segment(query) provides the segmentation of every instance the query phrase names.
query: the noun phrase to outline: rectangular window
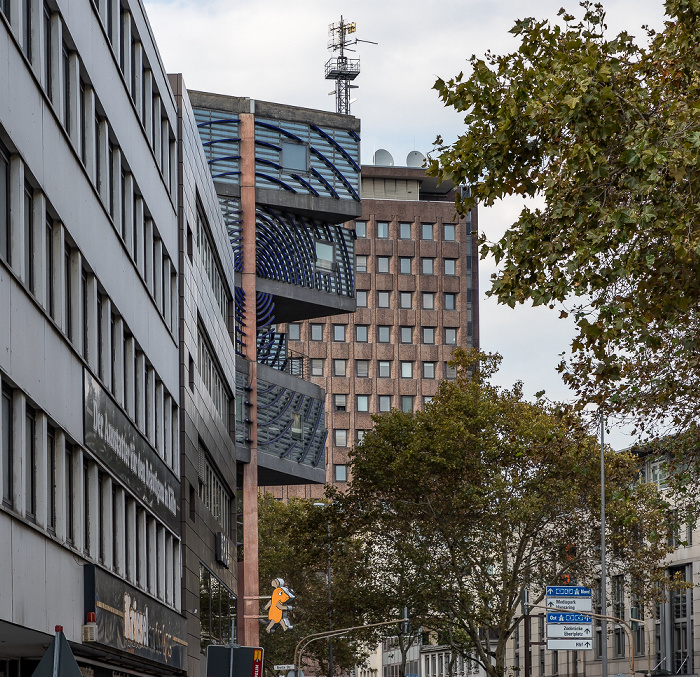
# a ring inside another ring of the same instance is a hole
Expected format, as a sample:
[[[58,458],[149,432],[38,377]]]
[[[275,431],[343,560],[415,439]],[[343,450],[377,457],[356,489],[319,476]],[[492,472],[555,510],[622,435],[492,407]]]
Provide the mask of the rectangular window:
[[[70,340],[72,340],[72,323],[71,319],[72,309],[71,267],[70,263],[71,255],[71,249],[69,245],[66,245],[64,252],[64,312],[66,336]]]
[[[199,462],[202,475],[199,480],[199,497],[212,514],[221,527],[223,532],[228,536],[230,529],[230,505],[231,497],[209,460],[206,450],[200,442],[199,447]]]
[[[47,492],[47,526],[51,531],[55,531],[56,523],[56,478],[57,464],[55,438],[55,432],[53,428],[48,428],[47,435],[47,484],[46,488]]]
[[[334,407],[335,411],[346,411],[347,405],[347,394],[334,394]]]
[[[319,377],[324,375],[324,359],[314,358],[310,360],[311,364],[311,376]]]
[[[347,466],[344,464],[335,464],[334,467],[334,478],[336,482],[347,482]]]
[[[443,233],[444,233],[443,237],[444,241],[455,241],[456,237],[456,228],[455,224],[445,223],[447,224],[443,224]]]
[[[288,339],[297,341],[300,340],[300,324],[293,323],[288,325]]]
[[[357,401],[356,410],[359,412],[369,412],[369,403],[370,395],[357,395]]]
[[[409,361],[401,361],[401,378],[413,378],[413,362]]]
[[[35,517],[36,513],[36,473],[35,416],[34,410],[27,406],[25,420],[25,453],[24,457],[25,467],[25,511],[28,517]]]
[[[334,341],[340,341],[344,342],[346,339],[346,325],[333,325],[334,335]]]
[[[45,91],[49,99],[53,102],[52,80],[51,76],[52,70],[52,52],[51,19],[51,11],[45,2],[43,10],[44,14],[43,18],[44,22],[44,75]]]
[[[404,344],[409,344],[413,342],[413,328],[411,327],[404,326],[400,328],[400,342]]]
[[[31,38],[32,34],[32,0],[23,0],[22,3],[23,25],[24,31],[24,51],[27,58],[32,63],[32,42]]]
[[[390,308],[390,291],[379,291],[377,294],[377,308]]]
[[[430,258],[422,258],[421,260],[422,270],[423,275],[434,275],[434,259]]]
[[[334,376],[342,377],[346,376],[346,359],[333,359]]]
[[[356,303],[357,307],[368,307],[368,296],[366,290],[357,290],[356,293]]]
[[[389,256],[377,256],[377,273],[389,273]]]
[[[445,293],[445,310],[457,310],[457,297],[456,293]]]
[[[444,259],[444,271],[445,275],[448,275],[452,276],[456,275],[456,259]]]
[[[389,326],[380,325],[377,329],[377,335],[379,343],[389,343],[391,338],[391,327]]]
[[[47,217],[45,235],[46,262],[45,271],[46,303],[46,310],[53,319],[54,315],[54,299],[53,276],[54,271],[53,258],[53,225],[51,219]]]
[[[413,406],[414,398],[413,396],[401,395],[401,411],[405,413],[411,413],[413,410]]]
[[[209,226],[202,207],[198,201],[197,206],[197,243],[203,268],[208,278],[225,324],[228,322],[228,314],[229,298],[224,281],[224,276],[221,271],[221,267],[216,252],[216,247],[210,232]]]
[[[360,443],[363,439],[367,431],[368,430],[362,429],[356,429],[356,442]]]
[[[387,360],[379,360],[377,366],[378,367],[377,376],[379,378],[391,378],[391,361]]]
[[[87,163],[87,103],[85,100],[85,84],[81,79],[80,84],[80,158],[85,166]]]
[[[237,641],[236,630],[236,597],[218,578],[200,563],[199,607],[200,613],[200,652],[205,655],[207,645],[219,645]]]
[[[382,221],[378,221],[376,225],[377,225],[377,239],[389,239],[389,223]]]
[[[391,395],[380,395],[378,399],[379,401],[379,411],[383,413],[391,410]]]
[[[457,328],[445,328],[445,345],[457,345]]]
[[[400,274],[412,274],[412,259],[409,257],[400,257],[399,261],[400,265],[400,271],[399,269]]]
[[[422,398],[422,402],[424,406],[431,403],[433,399],[433,396],[423,396]]]
[[[400,292],[400,308],[405,309],[410,309],[412,306],[412,292]]]
[[[431,292],[422,292],[422,309],[428,309],[432,310],[435,306],[434,301],[435,294]]]
[[[422,332],[423,344],[431,345],[435,343],[435,327],[423,327]]]
[[[13,421],[12,400],[12,392],[3,387],[2,392],[2,426],[1,453],[3,485],[2,490],[2,501],[7,505],[13,505],[13,484],[12,480],[13,472],[13,457],[12,448],[13,432],[12,425]]]
[[[295,171],[308,172],[308,155],[306,145],[301,144],[289,141],[282,141],[281,163],[284,168]]]
[[[84,457],[83,466],[83,524],[82,526],[84,538],[84,552],[89,553],[90,549],[90,523],[91,519],[90,510],[90,486],[88,462]]]
[[[30,185],[25,184],[24,195],[24,253],[25,275],[25,282],[30,291],[34,292],[34,266],[33,253],[34,249],[33,236],[33,190]]]
[[[355,259],[356,265],[356,273],[362,273],[367,272],[367,255],[356,255]]]
[[[367,225],[367,221],[355,221],[355,233],[357,238],[365,238],[367,230],[366,229]]]
[[[368,325],[356,325],[356,342],[368,342]]]
[[[311,324],[311,341],[323,341],[323,324]]]
[[[367,378],[369,375],[369,360],[355,360],[356,372],[356,376],[360,378]]]
[[[68,50],[66,45],[64,43],[62,51],[63,80],[64,92],[64,109],[63,113],[64,119],[64,127],[66,131],[70,130],[71,119],[70,112],[71,77],[70,76],[70,63]]]
[[[3,147],[0,145],[0,257],[9,263],[10,261],[10,217],[9,213],[10,203],[10,180],[9,157],[4,151]]]
[[[203,335],[203,330],[200,328],[198,332],[198,360],[199,372],[203,383],[210,395],[216,409],[227,428],[229,423],[230,396],[219,368],[213,356],[213,351],[209,348],[209,344]],[[147,386],[146,392],[150,391]]]
[[[455,380],[457,376],[457,368],[445,362],[444,365],[444,378],[447,380]]]
[[[411,223],[407,222],[401,222],[399,225],[399,238],[403,240],[411,240]]]
[[[4,14],[8,21],[10,20],[9,5],[9,0],[0,0],[0,11]]]
[[[74,508],[73,504],[74,486],[74,479],[73,475],[74,469],[74,460],[72,447],[66,443],[65,454],[65,480],[64,485],[65,491],[63,499],[65,501],[66,513],[66,538],[69,543],[74,543]]]
[[[435,362],[423,362],[423,378],[428,379],[435,379]]]
[[[423,223],[421,226],[421,240],[433,240],[433,224],[427,223]]]
[[[334,432],[335,446],[342,447],[347,446],[347,429],[335,429]]]

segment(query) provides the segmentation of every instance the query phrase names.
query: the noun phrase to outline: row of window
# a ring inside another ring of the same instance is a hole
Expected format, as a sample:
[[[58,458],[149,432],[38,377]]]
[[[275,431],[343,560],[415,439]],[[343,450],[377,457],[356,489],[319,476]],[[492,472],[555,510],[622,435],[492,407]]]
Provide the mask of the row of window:
[[[393,326],[389,325],[378,325],[376,335],[378,343],[390,343]],[[355,325],[355,342],[368,343],[370,325]],[[422,343],[428,345],[435,344],[436,327],[421,327]],[[458,328],[446,327],[444,331],[444,345],[457,345],[458,335]],[[347,325],[333,325],[333,340],[337,342],[345,342],[347,338]],[[414,327],[403,326],[399,328],[399,338],[401,343],[413,343],[413,333]],[[310,324],[310,337],[312,341],[324,341],[323,331],[324,324]],[[301,333],[300,331],[301,325],[292,323],[288,327],[288,340],[300,340]]]
[[[362,273],[371,272],[370,267],[370,261],[375,260],[375,273],[393,273],[391,261],[393,257],[387,256],[356,255],[355,259],[356,273]],[[398,259],[398,273],[403,274],[410,275],[414,274],[413,265],[414,257],[408,257],[400,256]],[[422,257],[420,260],[421,270],[421,274],[431,276],[436,274],[435,258],[431,257]],[[447,258],[443,260],[443,269],[442,271],[445,276],[453,276],[457,275],[457,259]],[[467,254],[465,263],[467,272],[471,271],[472,265],[472,256]]]
[[[217,362],[214,356],[214,352],[210,347],[205,337],[203,328],[200,326],[198,332],[198,362],[199,372],[203,383],[211,397],[215,408],[227,428],[229,427],[230,407],[231,398]]]
[[[206,654],[207,647],[213,644],[217,645],[235,643],[237,638],[236,629],[237,601],[236,595],[212,572],[200,563],[200,601],[199,605],[200,627],[200,649],[202,654]]]
[[[70,545],[89,559],[99,563],[175,608],[180,607],[180,542],[109,475],[79,446],[69,441],[62,430],[54,426],[45,413],[32,407],[22,392],[3,381],[0,423],[0,470],[2,493],[2,505],[43,529],[60,541]]]
[[[377,360],[376,365],[376,378],[392,378],[392,360]],[[341,377],[349,376],[348,364],[349,360],[343,359],[332,359],[333,371],[331,375]],[[399,377],[404,378],[412,378],[416,377],[414,361],[399,361]],[[369,370],[370,360],[355,359],[355,376],[361,378],[369,378]],[[422,366],[422,378],[427,379],[436,379],[436,361],[423,361]],[[450,380],[456,379],[456,368],[451,367],[447,362],[443,362],[443,378]],[[322,366],[321,373],[317,373],[317,360],[311,359],[311,376],[324,376]],[[357,411],[368,411],[369,409],[361,407],[358,398]],[[336,411],[343,410],[338,408],[336,403]],[[369,397],[362,395],[357,398]],[[320,360],[322,364],[326,361]]]
[[[216,250],[202,206],[197,202],[197,244],[203,268],[208,278],[225,324],[228,325],[229,308],[230,298],[224,280]]]
[[[223,533],[228,537],[230,533],[230,517],[231,499],[228,491],[209,461],[206,451],[200,441],[199,450],[199,466],[198,470],[199,480],[199,497],[215,518],[222,528]]]
[[[376,239],[390,239],[391,224],[387,221],[376,221],[375,226]],[[404,240],[408,240],[412,239],[412,229],[414,224],[410,222],[399,222],[397,228],[398,239]],[[442,237],[443,241],[455,241],[457,232],[456,224],[452,223],[444,223],[442,226]],[[433,240],[435,224],[431,223],[416,224],[419,230],[421,240]],[[365,221],[355,221],[355,230],[357,238],[364,238],[368,237],[368,223]],[[371,231],[369,236],[372,236]]]
[[[476,661],[468,657],[466,659],[462,656],[455,656],[451,666],[450,663],[453,657],[449,651],[442,653],[434,653],[424,655],[424,673],[422,677],[460,677],[464,675],[475,674],[479,674],[479,667]]]
[[[399,302],[398,307],[401,309],[413,309],[414,292],[406,292],[376,291],[376,308],[393,308],[392,295],[397,294]],[[436,303],[437,292],[421,292],[421,309],[428,310],[433,310],[437,308]],[[458,309],[458,293],[448,292],[443,294],[443,310],[454,310]],[[369,303],[368,296],[370,292],[362,290],[356,291],[356,304],[358,308],[369,307]],[[471,289],[467,289],[467,299],[470,303],[472,298]]]

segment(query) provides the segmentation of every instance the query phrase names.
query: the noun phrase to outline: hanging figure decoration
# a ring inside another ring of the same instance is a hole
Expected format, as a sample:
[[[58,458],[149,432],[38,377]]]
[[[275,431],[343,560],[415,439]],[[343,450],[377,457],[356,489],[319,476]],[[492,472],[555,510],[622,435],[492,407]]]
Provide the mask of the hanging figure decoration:
[[[269,623],[266,629],[268,633],[274,632],[277,625],[281,626],[284,631],[291,630],[293,627],[289,621],[288,616],[288,611],[291,611],[293,607],[286,602],[296,599],[293,591],[285,585],[284,579],[280,578],[275,578],[271,583],[273,589],[272,598],[264,608],[264,610],[268,610],[268,615]]]

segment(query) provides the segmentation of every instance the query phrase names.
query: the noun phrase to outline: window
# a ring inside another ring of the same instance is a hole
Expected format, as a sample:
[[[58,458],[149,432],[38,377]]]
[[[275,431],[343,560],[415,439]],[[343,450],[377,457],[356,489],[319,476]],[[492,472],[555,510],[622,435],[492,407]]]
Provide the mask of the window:
[[[346,339],[346,325],[333,325],[334,335],[334,341],[340,341],[344,342]]]
[[[333,244],[328,242],[315,241],[315,245],[316,259],[315,264],[317,269],[328,271],[332,271],[334,269],[335,251]]]
[[[433,240],[433,224],[427,223],[423,223],[421,226],[421,240]]]
[[[51,219],[47,217],[45,235],[46,260],[45,273],[46,299],[46,310],[53,319],[54,315],[54,299],[53,276],[54,269],[53,260],[53,225]],[[86,348],[86,344],[84,344],[84,349]]]
[[[281,163],[284,168],[289,170],[306,172],[308,169],[308,159],[306,146],[301,144],[288,141],[283,141],[282,146]]]
[[[346,359],[333,359],[333,366],[334,376],[342,377],[346,376]]]
[[[36,515],[36,456],[35,433],[36,429],[35,420],[35,412],[27,405],[25,419],[25,453],[24,460],[26,469],[25,474],[25,511],[28,517],[33,517]]]
[[[210,284],[224,321],[228,320],[228,313],[229,297],[224,284],[224,279],[213,239],[211,235],[210,228],[202,207],[197,199],[197,244],[200,254],[201,262]]]
[[[9,217],[10,197],[10,181],[9,158],[4,152],[2,146],[0,146],[0,257],[10,263],[10,221]]]
[[[357,307],[368,307],[368,296],[366,290],[357,290],[356,293],[356,303]]]
[[[390,308],[390,291],[379,291],[377,294],[377,302],[378,308]]]
[[[347,395],[345,394],[334,394],[334,407],[335,411],[346,411]]]
[[[380,395],[378,399],[379,401],[379,412],[389,412],[391,409],[391,395]]]
[[[413,378],[413,362],[409,361],[401,361],[400,365],[401,367],[401,378]]]
[[[433,292],[422,292],[422,308],[431,310],[435,307],[434,303],[434,299],[435,295]]]
[[[356,429],[356,442],[361,443],[365,435],[368,431],[364,429]]]
[[[423,340],[423,344],[431,345],[435,343],[435,327],[422,327]]]
[[[391,361],[385,360],[379,360],[378,363],[378,370],[377,374],[378,378],[391,378]]]
[[[412,306],[412,292],[400,292],[400,308],[405,309],[410,309]]]
[[[335,446],[342,447],[347,446],[347,433],[348,433],[347,429],[335,429],[334,434]]]
[[[65,492],[64,497],[66,509],[66,538],[69,543],[74,543],[75,528],[73,499],[74,491],[74,463],[73,450],[71,446],[66,443],[65,456],[65,480],[64,484]]]
[[[455,241],[456,237],[456,228],[455,224],[445,223],[447,224],[443,224],[443,237],[444,241]]]
[[[47,433],[47,483],[46,487],[47,493],[47,526],[51,531],[55,531],[56,523],[56,482],[57,464],[55,438],[55,432],[53,428],[48,428]]]
[[[356,237],[361,238],[365,238],[367,231],[366,232],[367,222],[365,221],[355,221],[355,229]]]
[[[2,493],[2,501],[8,505],[12,505],[13,501],[13,484],[12,480],[13,472],[13,463],[12,442],[13,438],[12,421],[13,417],[12,404],[12,394],[8,389],[2,388],[2,437],[0,441],[1,445],[2,476],[3,480]]]
[[[390,343],[390,338],[391,328],[390,326],[380,325],[377,329],[378,343]]]
[[[208,645],[221,645],[236,640],[236,596],[212,573],[200,563],[199,609],[200,613],[200,650],[203,655]]]
[[[344,464],[335,464],[334,467],[334,478],[336,482],[347,482],[347,466]]]
[[[377,256],[377,273],[389,273],[389,256]]]
[[[355,360],[356,372],[356,376],[360,378],[365,378],[369,376],[369,360]]]
[[[625,620],[625,602],[624,577],[619,575],[612,578],[613,608],[613,616]],[[616,624],[614,628],[613,647],[613,657],[624,657],[625,653],[625,642],[626,638],[623,629],[620,625]]]
[[[300,340],[300,324],[293,323],[288,325],[288,340]]]
[[[66,333],[69,340],[72,340],[72,323],[71,319],[72,313],[72,300],[71,269],[70,261],[71,257],[71,250],[70,245],[66,244],[64,255],[64,313]],[[98,350],[100,356],[102,351]],[[100,340],[99,345],[102,345]],[[101,320],[100,325],[101,328]]]
[[[434,275],[434,259],[430,258],[422,258],[421,260],[422,270],[423,275]]]
[[[363,272],[361,273],[367,272],[367,255],[356,255],[355,259],[356,263],[356,272],[358,273]]]
[[[456,259],[444,259],[444,274],[452,276],[456,275]]]
[[[433,399],[433,396],[426,396],[428,395],[424,396],[423,395],[422,402],[424,406],[431,403]]]
[[[70,78],[69,57],[68,49],[65,44],[63,44],[62,51],[62,55],[64,94],[64,119],[63,121],[65,130],[69,130],[71,121],[70,112],[71,76]]]
[[[25,282],[30,291],[34,292],[34,288],[33,233],[33,207],[34,203],[33,196],[33,191],[30,185],[26,184],[24,191],[24,252]]]
[[[413,342],[413,328],[404,326],[400,328],[400,341],[405,344],[409,344]]]
[[[457,345],[457,328],[445,328],[445,345]]]
[[[399,225],[399,238],[403,240],[407,240],[411,239],[411,223],[407,222],[401,222]]]
[[[376,225],[377,225],[377,238],[382,239],[389,239],[389,223],[382,221],[378,221]]]
[[[356,410],[359,412],[369,412],[369,403],[370,395],[357,395],[357,401]]]
[[[428,379],[435,379],[435,362],[423,362],[422,370],[423,372],[423,378]]]
[[[368,325],[356,325],[356,342],[368,342]]]
[[[445,304],[444,306],[445,310],[456,310],[457,306],[456,307],[457,301],[456,302],[457,297],[456,293],[445,293]]]
[[[311,324],[311,341],[323,341],[323,324]]]
[[[228,426],[229,418],[230,398],[224,379],[221,374],[220,370],[207,341],[204,337],[202,329],[198,330],[198,362],[199,372],[203,383],[211,397],[215,408],[224,423]]]
[[[400,267],[400,271],[399,269],[400,274],[412,274],[412,259],[409,257],[400,257],[399,261]]]
[[[401,411],[405,413],[409,413],[413,411],[413,406],[414,398],[413,396],[401,395]]]
[[[314,358],[310,360],[311,364],[311,376],[324,376],[324,359]]]
[[[32,33],[32,0],[22,0],[22,9],[24,34],[23,39],[24,44],[23,45],[25,54],[30,63],[32,60],[32,43],[31,39]]]
[[[447,380],[455,380],[457,376],[457,368],[454,366],[450,366],[446,361],[444,364],[444,378]]]

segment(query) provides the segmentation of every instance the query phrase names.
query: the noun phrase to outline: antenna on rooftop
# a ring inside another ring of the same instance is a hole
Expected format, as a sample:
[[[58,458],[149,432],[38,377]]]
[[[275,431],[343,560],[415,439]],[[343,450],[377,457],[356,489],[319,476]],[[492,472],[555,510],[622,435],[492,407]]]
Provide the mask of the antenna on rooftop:
[[[355,38],[348,40],[348,36],[356,32],[356,22],[345,22],[341,14],[340,23],[329,24],[329,36],[328,49],[339,54],[329,59],[325,66],[325,79],[330,80],[335,80],[335,89],[328,95],[336,95],[336,112],[350,115],[350,106],[356,99],[350,99],[350,90],[358,86],[350,84],[360,73],[360,58],[353,59],[346,57],[345,51],[355,52],[350,47],[360,42],[365,42],[371,44],[378,44],[374,42]]]

